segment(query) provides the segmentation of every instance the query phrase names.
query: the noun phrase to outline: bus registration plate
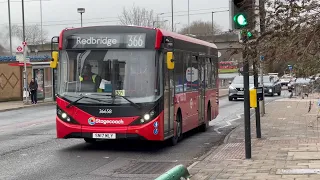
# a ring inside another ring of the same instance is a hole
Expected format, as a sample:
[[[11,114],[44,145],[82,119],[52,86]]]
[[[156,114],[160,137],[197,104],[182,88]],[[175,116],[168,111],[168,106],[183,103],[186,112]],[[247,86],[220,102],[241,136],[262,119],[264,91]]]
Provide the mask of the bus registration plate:
[[[93,133],[93,138],[109,139],[116,139],[116,134],[114,133]]]

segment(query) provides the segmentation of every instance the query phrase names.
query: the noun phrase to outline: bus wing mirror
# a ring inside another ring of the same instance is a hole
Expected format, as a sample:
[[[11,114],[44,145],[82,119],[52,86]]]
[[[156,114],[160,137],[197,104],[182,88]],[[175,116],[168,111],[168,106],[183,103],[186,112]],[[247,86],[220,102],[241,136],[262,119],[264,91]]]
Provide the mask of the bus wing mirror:
[[[173,52],[167,52],[167,57],[166,55],[167,59],[166,62],[167,60],[167,68],[170,70],[174,69],[174,65]]]
[[[57,51],[53,51],[52,54],[52,59],[50,63],[50,67],[53,68],[57,68],[58,60],[58,52]]]

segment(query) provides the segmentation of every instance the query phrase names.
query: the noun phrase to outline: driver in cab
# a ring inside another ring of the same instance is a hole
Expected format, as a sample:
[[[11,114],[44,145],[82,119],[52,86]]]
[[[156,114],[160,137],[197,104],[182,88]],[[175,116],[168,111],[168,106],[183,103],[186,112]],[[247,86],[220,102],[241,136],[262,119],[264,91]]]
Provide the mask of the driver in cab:
[[[93,73],[92,72],[92,66],[90,64],[86,64],[84,67],[82,75],[80,76],[79,77],[80,82],[84,82],[89,83],[87,82],[91,83],[90,82],[94,84],[95,88],[94,88],[96,92],[102,92],[102,89],[99,88],[101,82],[101,78],[100,76]]]

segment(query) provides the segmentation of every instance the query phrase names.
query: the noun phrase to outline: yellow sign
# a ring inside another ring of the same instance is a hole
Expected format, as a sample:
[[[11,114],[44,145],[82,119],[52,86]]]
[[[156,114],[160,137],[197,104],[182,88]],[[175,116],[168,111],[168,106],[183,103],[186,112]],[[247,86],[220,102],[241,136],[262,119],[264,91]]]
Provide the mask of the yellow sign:
[[[255,89],[250,89],[250,107],[252,108],[256,108],[257,106],[257,90]]]
[[[125,96],[125,90],[115,90],[115,95],[120,96]]]

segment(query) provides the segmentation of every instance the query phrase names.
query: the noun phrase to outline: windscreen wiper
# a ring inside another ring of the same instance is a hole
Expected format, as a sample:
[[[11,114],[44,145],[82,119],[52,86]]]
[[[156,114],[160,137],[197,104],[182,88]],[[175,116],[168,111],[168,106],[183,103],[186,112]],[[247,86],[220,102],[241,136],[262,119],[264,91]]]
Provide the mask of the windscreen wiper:
[[[77,104],[78,100],[79,102],[80,100],[85,98],[95,100],[100,102],[104,100],[102,100],[98,99],[89,97],[87,96],[83,96],[85,95],[80,94],[81,97],[74,101],[73,101],[66,106],[66,108],[69,108],[74,105]],[[71,97],[72,97],[74,96],[69,96]],[[66,95],[68,96],[70,95]]]
[[[100,96],[113,97],[120,97],[126,100],[131,104],[137,108],[140,109],[142,108],[137,104],[132,101],[126,97],[124,96],[115,95],[103,94],[91,94],[94,95]]]

